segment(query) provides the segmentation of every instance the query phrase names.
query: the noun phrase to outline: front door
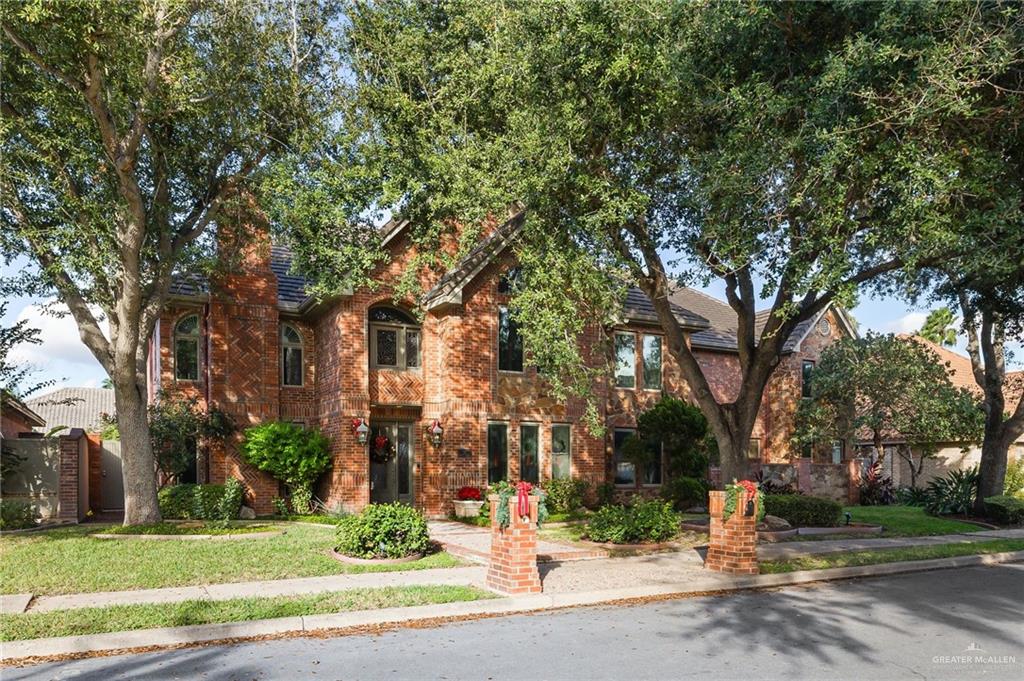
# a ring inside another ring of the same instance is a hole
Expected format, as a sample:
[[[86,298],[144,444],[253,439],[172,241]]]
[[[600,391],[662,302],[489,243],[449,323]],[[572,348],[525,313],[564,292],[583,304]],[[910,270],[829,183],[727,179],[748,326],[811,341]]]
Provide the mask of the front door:
[[[414,500],[412,434],[413,425],[406,423],[389,423],[385,422],[372,424],[369,445],[371,451],[370,462],[370,498],[372,503],[389,503],[397,501],[412,505]],[[378,447],[378,437],[383,435],[387,442],[379,441],[384,447]]]

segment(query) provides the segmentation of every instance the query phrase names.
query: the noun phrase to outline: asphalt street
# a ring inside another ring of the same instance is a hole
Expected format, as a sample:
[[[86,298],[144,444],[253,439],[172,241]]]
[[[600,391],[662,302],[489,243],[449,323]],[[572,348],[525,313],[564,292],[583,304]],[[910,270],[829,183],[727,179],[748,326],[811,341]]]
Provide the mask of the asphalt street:
[[[195,679],[204,681],[413,679],[513,679],[754,679],[1024,679],[1024,563],[960,569],[617,607],[594,607],[460,623],[432,629],[402,629],[381,635],[289,639],[82,660],[0,671],[2,680],[71,679],[86,681]]]

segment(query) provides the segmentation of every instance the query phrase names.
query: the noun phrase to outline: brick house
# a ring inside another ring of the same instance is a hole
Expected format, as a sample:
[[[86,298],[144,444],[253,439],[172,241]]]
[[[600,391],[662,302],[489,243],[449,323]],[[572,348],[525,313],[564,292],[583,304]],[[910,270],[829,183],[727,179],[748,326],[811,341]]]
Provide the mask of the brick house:
[[[630,290],[615,328],[590,330],[579,339],[585,356],[597,365],[614,364],[614,373],[594,386],[601,417],[608,426],[605,436],[595,437],[583,426],[583,401],[558,402],[545,395],[537,369],[524,363],[521,339],[508,314],[509,280],[516,266],[509,246],[521,227],[521,214],[498,225],[446,273],[420,276],[424,295],[418,300],[394,300],[396,283],[416,253],[405,222],[393,221],[383,228],[383,244],[390,258],[373,273],[377,287],[346,292],[319,303],[306,295],[302,279],[290,273],[290,252],[259,237],[237,252],[237,267],[209,281],[196,277],[179,277],[152,339],[148,367],[151,400],[160,390],[190,393],[230,414],[241,428],[273,418],[318,427],[330,440],[333,466],[318,483],[317,494],[328,506],[355,510],[370,502],[398,500],[414,504],[430,516],[447,515],[458,487],[503,479],[584,478],[594,486],[610,480],[623,492],[655,491],[662,482],[661,465],[639,472],[617,458],[618,446],[635,426],[636,416],[666,393],[686,397],[689,392],[678,368],[662,349],[662,338],[650,301],[638,290]],[[805,376],[823,347],[840,335],[856,333],[843,312],[832,307],[796,330],[767,392],[751,450],[751,462],[782,462],[790,460],[789,434]],[[726,304],[688,288],[673,293],[675,310],[720,398],[730,397],[739,383],[734,314]],[[199,449],[196,480],[219,482],[232,475],[245,480],[258,513],[270,512],[272,499],[282,493],[277,482],[241,462],[233,445]],[[383,463],[369,452],[377,435],[386,435],[393,456]],[[362,418],[370,427],[369,444],[360,444],[352,426]],[[427,431],[435,420],[444,431],[437,444]],[[266,235],[258,220],[248,220],[250,230]]]

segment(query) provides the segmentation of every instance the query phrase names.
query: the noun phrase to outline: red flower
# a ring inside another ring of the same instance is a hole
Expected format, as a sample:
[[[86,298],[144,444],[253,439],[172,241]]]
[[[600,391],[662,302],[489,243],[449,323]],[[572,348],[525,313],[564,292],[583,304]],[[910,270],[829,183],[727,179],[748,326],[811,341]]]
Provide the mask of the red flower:
[[[471,486],[463,486],[458,490],[457,495],[458,500],[463,501],[480,501],[482,498],[481,492],[479,488]]]
[[[756,483],[748,480],[744,480],[737,483],[746,490],[747,495],[748,499],[752,499],[756,497],[758,490]]]

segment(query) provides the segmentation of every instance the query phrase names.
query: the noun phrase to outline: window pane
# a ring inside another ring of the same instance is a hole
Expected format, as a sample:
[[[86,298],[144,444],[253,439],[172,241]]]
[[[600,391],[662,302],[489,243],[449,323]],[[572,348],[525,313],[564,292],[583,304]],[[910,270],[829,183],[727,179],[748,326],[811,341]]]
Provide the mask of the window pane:
[[[834,440],[832,443],[832,463],[837,464],[842,463],[843,453],[843,440]]]
[[[552,478],[557,479],[567,478],[571,477],[570,432],[570,425],[551,425]]]
[[[651,454],[650,460],[645,467],[643,483],[649,485],[660,485],[662,482],[662,449],[659,442],[650,442],[646,445]]]
[[[282,339],[285,343],[296,344],[301,344],[301,338],[292,326],[282,326]]]
[[[391,329],[376,329],[376,364],[383,366],[397,366],[397,330]]]
[[[755,460],[760,460],[761,456],[760,451],[760,445],[761,443],[759,438],[752,438],[748,445],[748,452],[747,450],[748,459]]]
[[[532,483],[539,483],[538,451],[539,429],[537,425],[531,424],[529,425],[521,425],[520,432],[520,479]]]
[[[175,331],[176,334],[185,335],[194,335],[198,333],[198,315],[191,315],[182,319],[177,323]]]
[[[644,388],[649,389],[660,389],[662,385],[662,357],[661,336],[644,335],[643,338],[643,370]]]
[[[506,479],[508,467],[507,463],[507,426],[503,424],[488,424],[488,483],[492,484]]]
[[[635,338],[634,334],[615,334],[615,349],[617,365],[616,370],[616,383],[617,387],[630,388],[635,387],[636,363]]]
[[[370,321],[418,325],[418,322],[409,315],[399,310],[388,307],[379,307],[370,309],[368,316]]]
[[[198,341],[194,339],[177,339],[175,342],[175,374],[177,379],[188,380],[198,380]]]
[[[499,370],[510,371],[523,371],[523,350],[522,341],[517,324],[511,318],[509,311],[504,308],[499,308]]]
[[[498,292],[504,294],[508,294],[512,293],[518,281],[521,272],[520,268],[513,267],[499,277],[498,286]]]
[[[813,361],[804,361],[802,365],[802,397],[808,398],[811,397],[811,381],[813,370],[815,365]]]
[[[418,331],[406,329],[405,335],[406,366],[411,368],[420,367],[420,335]]]
[[[398,426],[398,432],[397,455],[398,477],[398,493],[401,495],[409,495],[411,490],[410,463],[410,426]]]
[[[633,463],[622,460],[622,445],[633,433],[628,430],[616,430],[614,433],[614,445],[615,485],[635,485],[635,472]]]
[[[303,383],[302,371],[303,367],[302,358],[302,351],[300,348],[286,347],[283,350],[283,384],[289,386],[301,386]]]

